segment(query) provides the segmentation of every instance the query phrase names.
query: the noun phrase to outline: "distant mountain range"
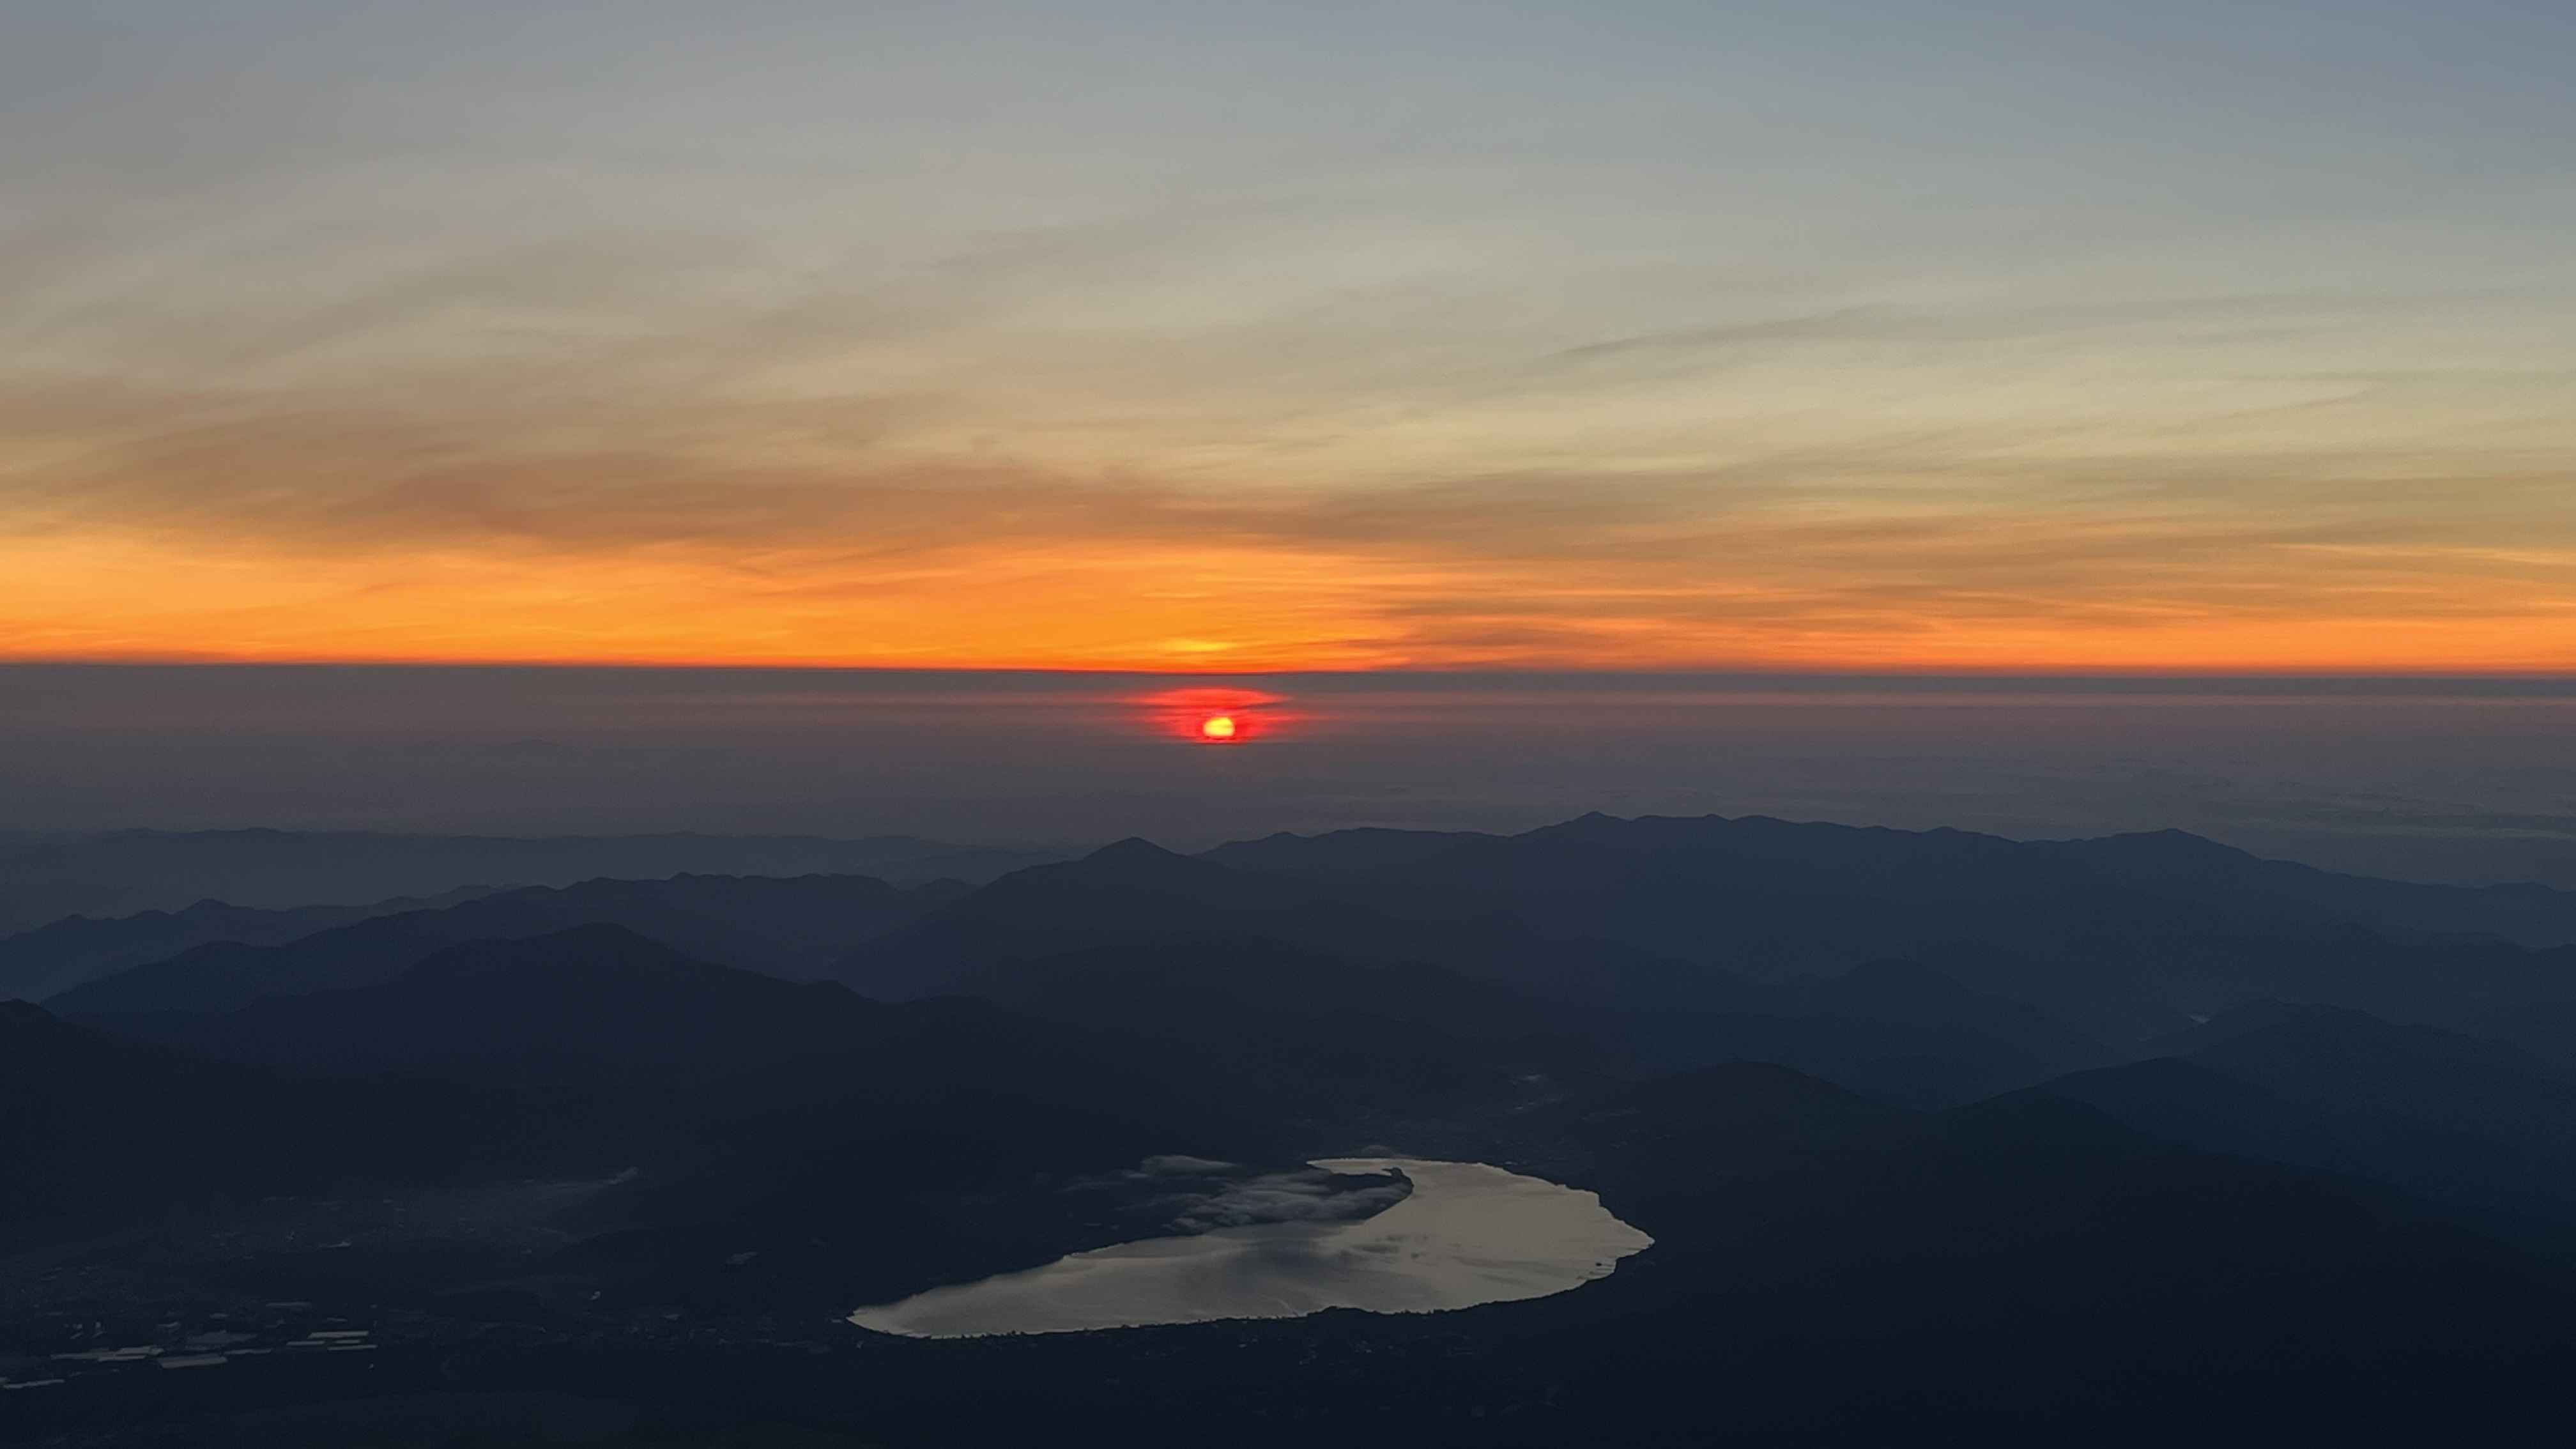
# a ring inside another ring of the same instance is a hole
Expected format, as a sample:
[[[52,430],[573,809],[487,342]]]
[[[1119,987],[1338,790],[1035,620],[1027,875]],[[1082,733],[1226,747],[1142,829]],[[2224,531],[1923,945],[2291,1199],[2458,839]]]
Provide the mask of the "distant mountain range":
[[[2469,889],[2370,881],[2268,862],[2176,832],[2063,843],[1720,818],[1622,821],[1596,816],[1514,837],[1367,830],[1249,842],[1186,858],[1139,840],[1008,873],[979,888],[951,881],[903,889],[865,876],[679,877],[479,893],[457,901],[259,913],[208,904],[177,915],[59,923],[0,943],[0,985],[89,1019],[235,1011],[266,997],[379,985],[448,947],[616,924],[701,961],[798,980],[835,978],[874,998],[975,994],[1068,1020],[1144,1019],[1206,980],[1249,991],[1253,965],[1296,954],[1299,966],[1264,976],[1270,1015],[1352,1010],[1457,1033],[1517,1062],[1629,1070],[1758,1055],[1925,1106],[1960,1100],[2135,1055],[2138,1044],[2264,999],[2322,1002],[2519,1042],[2548,1061],[2576,1060],[2576,896],[2535,887]]]
[[[693,959],[617,925],[587,925],[534,938],[478,940],[438,950],[383,983],[259,998],[229,1013],[93,1017],[127,1033],[226,1057],[336,1076],[411,1073],[508,1086],[630,1085],[723,1078],[801,1056],[865,1047],[905,1033],[970,1003],[945,998],[890,1006],[860,998],[835,982],[798,983]]]
[[[162,960],[113,972],[49,998],[70,1013],[226,1010],[269,996],[377,984],[439,950],[471,942],[518,939],[594,924],[622,925],[710,961],[797,979],[818,977],[859,941],[884,933],[967,891],[961,883],[943,882],[904,890],[867,876],[711,877],[683,875],[660,881],[593,880],[575,886],[486,893],[447,907],[378,914],[266,945],[214,939]],[[0,942],[0,961],[6,961],[12,943]]]
[[[466,887],[432,899],[402,897],[356,906],[324,905],[264,911],[206,899],[178,911],[151,911],[104,919],[73,915],[0,940],[0,998],[44,1000],[92,980],[170,957],[198,946],[220,941],[251,946],[282,945],[335,927],[381,915],[434,910],[491,893],[487,887]]]
[[[1181,1424],[1330,1425],[1355,1442],[1440,1442],[1459,1406],[1483,1405],[1510,1443],[1653,1442],[1718,1402],[1748,1442],[2065,1444],[2550,1443],[2576,1408],[2560,1367],[2576,1345],[2576,915],[2557,891],[2444,889],[2327,875],[2168,834],[2061,843],[1727,819],[1591,818],[1512,837],[1367,831],[1247,842],[1188,857],[1134,840],[968,885],[839,874],[608,879],[366,908],[191,911],[59,924],[0,943],[0,971],[80,985],[0,1009],[0,1157],[26,1187],[0,1199],[0,1303],[43,1304],[1,1344],[76,1320],[300,1303],[416,1336],[373,1380],[315,1377],[310,1392],[559,1382],[651,1397],[739,1395],[747,1368],[704,1347],[815,1343],[757,1371],[761,1404],[878,1443],[927,1444],[1112,1433],[1088,1385],[1144,1382]],[[816,1338],[851,1308],[1146,1236],[1205,1230],[1197,1206],[1315,1158],[1383,1151],[1485,1161],[1592,1190],[1656,1246],[1571,1294],[1413,1319],[1360,1315],[920,1349]]]
[[[975,883],[1067,853],[1052,848],[963,846],[902,836],[843,839],[800,836],[728,836],[686,833],[583,837],[487,837],[257,830],[135,831],[79,836],[0,834],[0,934],[24,931],[66,916],[118,917],[153,911],[180,912],[207,900],[272,911],[317,904],[356,905],[399,897],[435,896],[464,887],[561,886],[599,877],[656,878],[686,873],[761,876],[864,874],[907,885],[951,878]]]

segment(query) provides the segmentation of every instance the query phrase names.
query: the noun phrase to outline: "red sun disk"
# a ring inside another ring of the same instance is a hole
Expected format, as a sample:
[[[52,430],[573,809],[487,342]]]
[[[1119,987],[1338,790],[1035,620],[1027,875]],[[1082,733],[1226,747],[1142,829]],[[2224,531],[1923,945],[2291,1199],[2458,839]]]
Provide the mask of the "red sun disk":
[[[1171,690],[1136,700],[1157,734],[1201,745],[1239,745],[1266,737],[1293,718],[1277,707],[1288,703],[1282,696],[1244,689],[1207,687]]]

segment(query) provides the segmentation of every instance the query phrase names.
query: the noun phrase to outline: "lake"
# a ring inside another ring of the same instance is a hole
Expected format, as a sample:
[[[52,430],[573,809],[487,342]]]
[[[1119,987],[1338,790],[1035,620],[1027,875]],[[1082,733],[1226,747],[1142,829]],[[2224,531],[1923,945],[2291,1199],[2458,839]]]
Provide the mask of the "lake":
[[[1072,1331],[1232,1319],[1298,1317],[1337,1307],[1385,1313],[1435,1312],[1553,1295],[1609,1275],[1620,1260],[1651,1245],[1652,1238],[1609,1213],[1595,1194],[1484,1164],[1403,1158],[1317,1158],[1311,1166],[1339,1173],[1397,1172],[1413,1185],[1409,1197],[1364,1220],[1338,1223],[1278,1222],[1138,1241],[1075,1254],[1045,1266],[937,1289],[849,1315],[857,1326],[910,1337],[941,1338]]]

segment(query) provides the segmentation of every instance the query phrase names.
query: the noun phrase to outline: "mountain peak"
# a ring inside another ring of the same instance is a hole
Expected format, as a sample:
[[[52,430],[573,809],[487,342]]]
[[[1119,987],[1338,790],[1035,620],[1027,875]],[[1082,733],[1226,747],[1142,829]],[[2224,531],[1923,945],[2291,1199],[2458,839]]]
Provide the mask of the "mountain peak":
[[[1121,864],[1135,862],[1167,862],[1188,859],[1140,836],[1131,836],[1102,847],[1081,859],[1086,863]]]
[[[2250,852],[2181,829],[2163,828],[2158,830],[2119,833],[2095,838],[2087,843],[2098,849],[2157,852],[2169,855],[2232,861],[2256,861],[2261,859]]]
[[[1560,834],[1592,833],[1604,830],[1617,830],[1634,825],[1633,821],[1595,810],[1569,820],[1525,832],[1529,836]]]

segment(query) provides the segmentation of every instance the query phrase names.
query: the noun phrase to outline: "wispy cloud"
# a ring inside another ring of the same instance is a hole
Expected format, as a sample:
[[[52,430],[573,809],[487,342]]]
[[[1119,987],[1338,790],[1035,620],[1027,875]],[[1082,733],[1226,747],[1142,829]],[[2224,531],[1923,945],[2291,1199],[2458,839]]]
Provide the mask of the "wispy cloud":
[[[937,24],[712,36],[674,7],[602,51],[527,17],[504,65],[462,23],[432,25],[362,94],[320,82],[382,39],[335,21],[265,50],[117,43],[112,22],[61,20],[0,59],[17,126],[0,177],[33,201],[0,227],[0,651],[22,655],[627,659],[1232,666],[1421,664],[2552,667],[2576,664],[2576,352],[2559,322],[2576,281],[2542,235],[2576,195],[2537,162],[2470,177],[2407,154],[2263,133],[2261,166],[2221,147],[2143,89],[2065,113],[2081,144],[2032,136],[2024,115],[1896,65],[1865,75],[1783,28],[1766,65],[1825,69],[1803,91],[1693,27],[1559,51],[1483,31],[1444,66],[1371,69],[1280,37],[1156,29],[1152,46],[1206,59],[1118,94],[1062,91],[1081,67],[961,54]],[[1595,101],[1580,125],[1535,126],[1526,101],[1541,76]],[[2057,74],[2026,55],[1987,84],[2063,108]],[[1672,68],[1674,54],[1733,67],[1733,89]],[[51,53],[89,84],[30,69]]]

